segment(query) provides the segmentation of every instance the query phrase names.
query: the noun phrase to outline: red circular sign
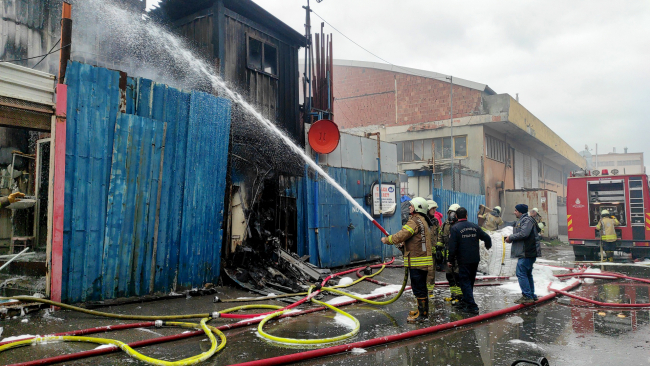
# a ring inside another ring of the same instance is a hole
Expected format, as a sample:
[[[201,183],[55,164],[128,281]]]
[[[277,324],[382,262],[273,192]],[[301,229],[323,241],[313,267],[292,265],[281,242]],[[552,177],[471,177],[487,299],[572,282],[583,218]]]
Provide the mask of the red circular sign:
[[[334,151],[337,147],[339,143],[340,137],[338,126],[333,121],[324,119],[314,122],[309,130],[308,137],[309,143],[312,149],[318,153],[323,154],[328,154]]]

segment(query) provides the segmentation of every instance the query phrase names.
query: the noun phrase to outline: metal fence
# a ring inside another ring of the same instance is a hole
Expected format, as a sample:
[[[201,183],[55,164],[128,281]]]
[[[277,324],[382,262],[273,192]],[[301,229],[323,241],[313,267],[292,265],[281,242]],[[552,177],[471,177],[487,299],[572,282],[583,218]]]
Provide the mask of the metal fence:
[[[434,188],[432,193],[433,199],[439,206],[439,211],[445,214],[449,206],[455,203],[467,209],[468,213],[468,221],[470,221],[478,224],[478,219],[477,215],[479,211],[479,207],[481,204],[485,204],[485,195],[476,195],[442,189]]]

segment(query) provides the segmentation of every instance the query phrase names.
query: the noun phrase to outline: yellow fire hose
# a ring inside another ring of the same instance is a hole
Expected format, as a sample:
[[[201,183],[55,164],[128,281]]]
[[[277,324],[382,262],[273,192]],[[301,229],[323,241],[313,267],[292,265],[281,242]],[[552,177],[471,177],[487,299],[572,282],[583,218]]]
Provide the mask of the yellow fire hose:
[[[268,321],[285,313],[285,311],[278,312],[270,314],[261,321],[258,326],[258,333],[263,337],[275,342],[294,345],[306,345],[311,346],[337,342],[353,337],[359,332],[360,327],[360,323],[354,316],[327,303],[312,298],[311,301],[319,305],[324,306],[352,320],[355,324],[353,330],[345,334],[334,337],[318,339],[303,339],[280,337],[274,336],[265,332],[263,328]],[[380,273],[386,267],[382,265],[382,269],[371,275],[362,277],[362,278],[348,285],[331,287],[322,287],[321,290],[349,297],[359,301],[375,305],[388,305],[394,302],[401,297],[406,287],[408,280],[408,267],[404,265],[404,279],[400,290],[396,296],[386,301],[374,301],[338,290],[334,287],[345,287],[350,286],[366,278],[372,277]],[[308,292],[310,293],[314,289],[313,285]]]
[[[102,312],[83,308],[54,301],[27,296],[16,296],[14,297],[0,297],[0,300],[12,300],[38,302],[91,315],[124,320],[140,320],[161,321],[163,325],[203,330],[211,341],[211,349],[205,352],[179,361],[166,361],[146,356],[136,351],[123,342],[105,338],[78,336],[47,336],[13,342],[0,347],[0,352],[23,346],[54,341],[79,342],[94,343],[104,345],[111,345],[119,348],[132,357],[146,363],[153,365],[178,366],[193,365],[206,360],[224,348],[226,344],[226,336],[216,328],[206,324],[210,320],[220,314],[225,314],[241,310],[260,309],[267,309],[278,310],[284,307],[273,305],[246,305],[229,308],[213,313],[158,316],[134,315],[126,315]],[[283,314],[288,310],[276,312],[269,315],[260,322],[258,329],[260,335],[276,342],[292,344],[310,345],[337,342],[351,337],[357,334],[360,328],[360,323],[356,318],[332,305],[310,298],[313,303],[324,306],[352,320],[355,324],[354,330],[344,335],[330,338],[318,339],[299,339],[276,337],[264,332],[262,328],[270,320]],[[337,289],[339,288],[350,287],[366,279],[380,274],[386,267],[382,266],[380,270],[370,275],[364,276],[349,284],[329,287],[322,287],[321,291],[334,293],[350,297],[359,301],[375,305],[387,305],[396,301],[404,292],[408,279],[408,267],[405,265],[405,274],[401,289],[395,297],[386,301],[372,301]],[[188,319],[201,318],[200,324],[168,321],[171,320]],[[315,286],[311,286],[306,294],[310,295]],[[214,334],[218,335],[221,340],[220,345]]]
[[[179,366],[194,365],[200,362],[205,361],[224,348],[226,344],[226,337],[221,331],[214,327],[205,324],[211,318],[203,318],[199,324],[175,322],[167,322],[162,324],[166,325],[192,329],[202,329],[208,337],[212,345],[209,350],[200,354],[178,361],[166,361],[146,356],[136,351],[123,342],[111,339],[80,336],[48,336],[13,342],[0,347],[0,352],[14,348],[41,343],[56,341],[93,343],[103,345],[111,345],[119,348],[132,357],[136,359],[151,365],[170,366]],[[217,334],[222,341],[219,345],[214,334]]]

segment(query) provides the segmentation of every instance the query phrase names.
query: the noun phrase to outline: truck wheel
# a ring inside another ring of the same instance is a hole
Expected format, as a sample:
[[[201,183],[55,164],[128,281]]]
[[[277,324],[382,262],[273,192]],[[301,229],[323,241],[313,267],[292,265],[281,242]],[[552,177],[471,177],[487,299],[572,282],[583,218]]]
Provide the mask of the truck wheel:
[[[580,246],[575,246],[573,247],[575,259],[577,261],[583,261],[592,260],[589,258],[591,255],[591,248],[587,248]]]

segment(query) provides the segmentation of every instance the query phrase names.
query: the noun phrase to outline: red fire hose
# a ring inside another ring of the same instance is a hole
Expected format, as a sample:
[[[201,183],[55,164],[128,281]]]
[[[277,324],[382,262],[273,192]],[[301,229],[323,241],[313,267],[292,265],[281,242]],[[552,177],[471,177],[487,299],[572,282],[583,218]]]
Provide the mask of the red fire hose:
[[[517,305],[485,314],[457,321],[411,331],[388,336],[380,337],[364,341],[356,342],[343,345],[308,351],[299,353],[236,364],[236,366],[258,366],[277,365],[301,361],[346,352],[356,348],[366,348],[393,342],[446,330],[478,322],[496,317],[516,311],[530,305]],[[539,299],[535,304],[547,301],[557,296],[557,293],[552,293]],[[576,283],[563,289],[564,290],[570,290],[576,287],[580,283]]]

